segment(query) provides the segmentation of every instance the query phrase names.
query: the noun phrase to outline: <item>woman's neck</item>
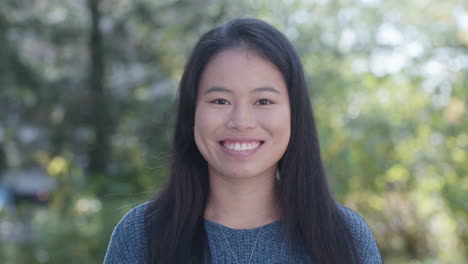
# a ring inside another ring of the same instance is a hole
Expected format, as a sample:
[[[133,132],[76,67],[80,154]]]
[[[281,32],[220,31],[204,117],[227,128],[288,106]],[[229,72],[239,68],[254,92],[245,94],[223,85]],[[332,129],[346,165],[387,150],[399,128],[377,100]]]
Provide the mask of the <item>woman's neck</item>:
[[[205,219],[226,226],[237,229],[248,229],[264,225],[275,221],[280,218],[280,214],[275,176],[273,175],[267,175],[244,178],[240,178],[226,177],[210,173],[210,191],[204,215]]]

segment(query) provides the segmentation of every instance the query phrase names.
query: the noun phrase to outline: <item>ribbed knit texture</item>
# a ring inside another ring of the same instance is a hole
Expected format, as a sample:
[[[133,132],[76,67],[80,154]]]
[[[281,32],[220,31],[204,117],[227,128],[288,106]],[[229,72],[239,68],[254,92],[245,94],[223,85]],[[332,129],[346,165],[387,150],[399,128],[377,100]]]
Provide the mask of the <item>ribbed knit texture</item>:
[[[305,249],[294,251],[289,248],[287,241],[283,239],[285,235],[278,221],[259,227],[251,229],[234,229],[209,221],[205,219],[205,229],[207,233],[212,260],[212,264],[237,264],[235,257],[242,264],[248,264],[258,234],[258,239],[250,264],[272,264],[276,263],[287,264],[311,264],[312,262]],[[113,231],[104,262],[105,264],[124,263],[146,263],[146,240],[144,232],[144,210],[147,202],[132,209],[122,218]],[[364,264],[378,264],[382,262],[376,242],[371,231],[363,219],[356,213],[350,209],[342,206],[346,221],[352,233],[358,244],[358,249]]]

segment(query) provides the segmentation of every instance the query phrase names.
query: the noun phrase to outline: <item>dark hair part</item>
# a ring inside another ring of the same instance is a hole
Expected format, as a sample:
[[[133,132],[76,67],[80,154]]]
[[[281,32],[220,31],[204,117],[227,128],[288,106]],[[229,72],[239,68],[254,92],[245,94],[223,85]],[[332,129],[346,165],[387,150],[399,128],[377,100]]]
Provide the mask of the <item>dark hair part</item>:
[[[305,247],[314,260],[320,263],[359,263],[356,245],[342,215],[342,210],[333,198],[328,186],[321,158],[317,131],[301,62],[292,45],[283,34],[265,22],[255,19],[237,19],[204,34],[195,47],[186,65],[180,84],[178,96],[178,110],[173,143],[170,180],[148,205],[145,214],[145,219],[148,243],[148,262],[153,264],[168,263],[201,263],[209,259],[208,241],[204,226],[204,211],[209,189],[207,162],[200,153],[195,143],[193,131],[197,92],[200,77],[206,65],[214,55],[226,49],[239,47],[253,50],[274,64],[283,75],[289,93],[291,112],[291,137],[286,151],[278,164],[281,180],[278,187],[281,210],[282,210],[281,223],[287,232],[290,243],[296,248]]]

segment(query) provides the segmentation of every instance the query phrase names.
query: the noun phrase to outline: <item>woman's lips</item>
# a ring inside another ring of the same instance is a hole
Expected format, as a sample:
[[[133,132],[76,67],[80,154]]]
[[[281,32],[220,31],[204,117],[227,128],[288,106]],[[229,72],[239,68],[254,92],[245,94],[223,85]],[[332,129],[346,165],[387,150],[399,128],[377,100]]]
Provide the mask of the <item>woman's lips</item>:
[[[261,146],[264,142],[265,141],[257,140],[245,140],[241,141],[225,140],[224,141],[220,141],[220,145],[221,145],[223,151],[228,154],[234,156],[248,156],[254,154]]]

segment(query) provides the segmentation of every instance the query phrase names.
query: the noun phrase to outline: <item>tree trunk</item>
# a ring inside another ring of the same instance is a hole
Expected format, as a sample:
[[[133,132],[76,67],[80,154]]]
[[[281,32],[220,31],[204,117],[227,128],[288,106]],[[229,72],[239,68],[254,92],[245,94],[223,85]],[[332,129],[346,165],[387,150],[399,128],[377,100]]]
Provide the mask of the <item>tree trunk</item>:
[[[94,133],[94,141],[90,148],[89,157],[90,161],[88,171],[94,174],[103,174],[106,170],[110,154],[110,136],[112,124],[109,111],[109,97],[106,93],[104,85],[104,73],[105,67],[102,40],[102,34],[99,27],[101,15],[99,8],[100,0],[88,0],[88,6],[91,17],[91,29],[89,41],[90,61],[90,89],[91,103],[90,124]]]

